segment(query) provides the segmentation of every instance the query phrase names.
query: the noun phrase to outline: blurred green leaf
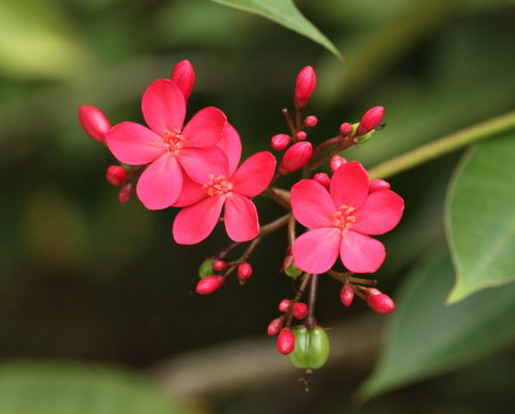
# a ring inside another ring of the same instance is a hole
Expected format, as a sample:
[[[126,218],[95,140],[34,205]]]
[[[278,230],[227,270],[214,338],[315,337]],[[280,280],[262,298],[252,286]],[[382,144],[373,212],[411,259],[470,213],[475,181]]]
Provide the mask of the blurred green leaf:
[[[177,414],[187,412],[170,404],[142,378],[128,372],[109,368],[65,363],[17,362],[0,364],[0,414],[146,414]]]
[[[467,153],[458,169],[448,195],[448,203],[446,211],[447,229],[457,275],[456,283],[448,299],[451,304],[463,299],[475,292],[485,288],[504,284],[515,280],[515,212],[513,205],[515,198],[515,162],[515,131],[500,138],[479,144]]]
[[[231,7],[259,15],[277,23],[306,37],[323,46],[341,60],[344,59],[338,50],[330,40],[323,34],[308,20],[304,17],[296,7],[292,0],[210,0]]]
[[[376,369],[360,390],[359,395],[363,398],[369,398],[377,395],[428,377],[443,373],[470,362],[493,351],[506,341],[515,332],[515,285],[483,291],[457,304],[446,306],[445,302],[454,278],[452,263],[448,254],[440,254],[421,264],[407,277],[397,301],[398,306],[390,321],[385,346]]]

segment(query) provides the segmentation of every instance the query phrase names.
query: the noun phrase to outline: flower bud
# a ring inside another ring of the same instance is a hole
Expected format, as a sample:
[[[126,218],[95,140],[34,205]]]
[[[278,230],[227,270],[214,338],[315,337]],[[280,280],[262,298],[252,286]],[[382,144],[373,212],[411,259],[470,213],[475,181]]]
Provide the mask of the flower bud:
[[[313,179],[318,182],[325,187],[329,187],[330,183],[330,177],[325,173],[318,173],[313,176]]]
[[[293,314],[295,318],[300,320],[306,318],[308,315],[309,311],[308,307],[305,303],[301,302],[300,302],[293,304]]]
[[[171,79],[179,88],[183,94],[186,101],[190,96],[195,83],[195,73],[192,64],[187,60],[183,60],[177,64],[174,68],[172,72]]]
[[[306,107],[309,100],[315,89],[316,85],[316,75],[314,70],[311,66],[307,66],[300,71],[298,75],[296,80],[295,93],[295,107],[300,110]]]
[[[221,272],[225,270],[227,266],[227,262],[223,260],[216,259],[214,260],[213,261],[213,270],[217,272]]]
[[[351,284],[349,283],[345,283],[342,288],[340,292],[340,299],[343,305],[346,307],[350,306],[353,301],[354,297],[354,290]]]
[[[273,136],[271,140],[271,144],[272,148],[276,150],[281,151],[287,148],[291,141],[290,137],[288,135],[284,134],[278,134],[274,136]]]
[[[267,335],[269,336],[273,336],[277,334],[281,329],[283,325],[283,321],[282,318],[277,318],[273,320],[272,320],[268,326],[267,331]]]
[[[252,266],[248,263],[243,263],[239,265],[237,272],[238,278],[241,280],[247,280],[252,275],[253,271]]]
[[[279,303],[278,308],[280,312],[287,312],[291,307],[291,301],[287,299],[284,299]]]
[[[277,338],[277,349],[281,354],[286,355],[290,353],[294,350],[295,346],[295,338],[293,334],[289,328],[283,328],[279,334]]]
[[[340,133],[341,136],[344,137],[349,136],[352,132],[353,126],[349,123],[346,122],[341,124],[339,129]]]
[[[338,155],[335,155],[331,158],[330,163],[330,168],[333,173],[344,164],[348,161],[345,158]]]
[[[207,295],[212,293],[217,290],[221,287],[225,280],[223,276],[216,275],[212,275],[204,278],[199,281],[196,286],[196,293],[203,295]]]
[[[127,171],[122,166],[118,165],[113,165],[109,167],[108,168],[106,172],[106,178],[109,183],[113,185],[117,186],[121,185],[126,182],[128,175],[127,176]]]
[[[81,105],[79,109],[79,120],[82,127],[85,132],[92,138],[100,142],[104,143],[106,134],[108,133],[111,128],[111,125],[106,116],[97,108],[93,106],[87,105]]]
[[[369,182],[369,191],[370,193],[381,190],[387,190],[391,187],[389,183],[381,179],[374,179]]]
[[[282,160],[279,170],[282,174],[287,174],[296,171],[300,169],[308,162],[311,157],[313,152],[313,148],[311,143],[306,141],[302,141],[304,142],[299,142],[291,146],[285,153]]]
[[[296,133],[295,138],[299,141],[303,141],[307,139],[307,133],[304,131],[300,131]]]
[[[357,135],[364,135],[376,128],[381,122],[383,118],[385,112],[384,108],[380,106],[376,106],[368,110],[363,116],[358,127],[357,131]]]
[[[132,194],[132,183],[129,182],[121,187],[118,193],[118,199],[120,203],[124,203],[127,202],[130,198]]]
[[[307,128],[311,128],[315,127],[318,123],[318,119],[316,116],[310,115],[311,116],[307,116],[304,121],[304,126]]]
[[[366,300],[369,307],[374,311],[381,314],[389,314],[395,310],[395,304],[393,300],[387,295],[382,293],[376,289],[367,289],[367,296]],[[378,292],[369,293],[368,290],[373,290]]]

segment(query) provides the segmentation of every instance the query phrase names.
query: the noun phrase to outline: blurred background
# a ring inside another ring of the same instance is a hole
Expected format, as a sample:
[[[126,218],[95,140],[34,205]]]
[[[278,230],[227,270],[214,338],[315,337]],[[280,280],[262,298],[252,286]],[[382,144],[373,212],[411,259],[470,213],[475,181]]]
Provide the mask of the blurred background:
[[[296,73],[305,65],[314,65],[320,82],[307,113],[317,115],[320,123],[310,136],[315,142],[334,136],[341,122],[357,122],[364,111],[375,105],[385,106],[387,127],[369,143],[348,154],[369,167],[435,138],[515,108],[515,3],[507,0],[341,0],[295,1],[304,14],[331,39],[346,58],[346,65],[315,43],[262,18],[204,0],[0,0],[0,414],[100,412],[303,413],[447,413],[501,413],[513,406],[512,385],[515,380],[515,349],[509,347],[459,370],[356,404],[353,394],[372,369],[381,341],[385,317],[370,314],[363,302],[344,310],[339,300],[339,283],[322,279],[317,313],[320,325],[334,327],[333,353],[327,367],[316,373],[308,394],[297,380],[302,375],[275,351],[275,340],[265,338],[266,325],[277,315],[276,303],[292,294],[291,280],[277,273],[286,247],[282,231],[260,245],[251,261],[255,276],[242,288],[234,280],[209,298],[192,295],[200,262],[229,243],[221,230],[197,247],[175,246],[169,230],[176,211],[146,211],[135,198],[122,206],[117,200],[117,190],[103,178],[110,159],[106,148],[86,136],[77,122],[78,105],[89,104],[101,108],[113,123],[129,120],[141,123],[140,98],[145,89],[155,78],[168,78],[174,65],[185,58],[193,63],[198,79],[188,106],[189,116],[206,105],[221,107],[242,137],[245,156],[268,148],[271,135],[288,131],[279,109],[291,106]],[[406,218],[392,234],[382,238],[390,254],[380,274],[381,289],[393,296],[413,263],[444,240],[442,218],[445,189],[460,154],[454,153],[392,179],[393,188],[406,199]],[[279,216],[282,210],[265,199],[257,201],[262,224]]]

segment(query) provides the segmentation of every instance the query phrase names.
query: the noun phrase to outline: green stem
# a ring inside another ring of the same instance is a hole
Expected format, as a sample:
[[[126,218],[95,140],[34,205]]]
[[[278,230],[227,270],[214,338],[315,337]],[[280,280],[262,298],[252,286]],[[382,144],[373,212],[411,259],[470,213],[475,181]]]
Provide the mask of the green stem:
[[[386,178],[405,171],[445,154],[449,153],[465,146],[494,136],[501,133],[515,128],[515,110],[508,113],[449,135],[394,158],[376,166],[369,171],[371,178]]]

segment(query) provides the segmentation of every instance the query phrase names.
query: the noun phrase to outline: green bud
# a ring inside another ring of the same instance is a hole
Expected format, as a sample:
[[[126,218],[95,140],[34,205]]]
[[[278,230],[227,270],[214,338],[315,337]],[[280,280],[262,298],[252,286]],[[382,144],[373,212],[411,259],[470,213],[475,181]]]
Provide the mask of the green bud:
[[[284,269],[285,274],[290,277],[295,278],[301,275],[303,272],[302,270],[296,267],[294,263],[291,263],[288,267]]]
[[[309,328],[305,327],[299,327],[292,330],[295,337],[295,348],[289,355],[290,362],[296,367],[302,369],[317,369],[323,366],[328,359],[330,351],[329,339],[325,330],[320,327]]]
[[[205,278],[214,274],[215,273],[213,267],[213,259],[207,259],[203,261],[199,267],[198,272],[199,277],[201,278]]]

